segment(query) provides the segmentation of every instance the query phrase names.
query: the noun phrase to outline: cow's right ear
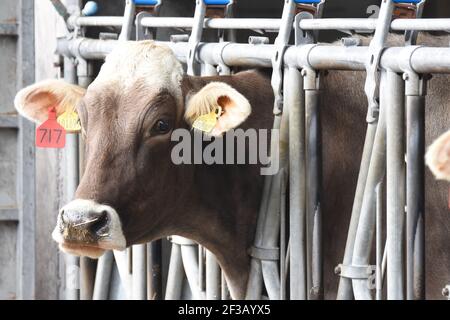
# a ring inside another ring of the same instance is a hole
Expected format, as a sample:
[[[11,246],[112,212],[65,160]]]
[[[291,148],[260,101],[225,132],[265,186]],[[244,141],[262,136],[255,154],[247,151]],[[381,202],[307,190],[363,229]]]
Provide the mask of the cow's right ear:
[[[24,88],[17,93],[14,103],[17,110],[21,115],[39,124],[47,120],[49,107],[55,107],[57,115],[58,116],[68,109],[75,109],[77,103],[85,94],[85,89],[75,85],[69,84],[62,80],[50,79],[52,80],[45,80]]]
[[[442,135],[432,143],[427,152],[426,157],[426,162],[432,172],[436,177],[438,179],[450,181],[450,130]]]

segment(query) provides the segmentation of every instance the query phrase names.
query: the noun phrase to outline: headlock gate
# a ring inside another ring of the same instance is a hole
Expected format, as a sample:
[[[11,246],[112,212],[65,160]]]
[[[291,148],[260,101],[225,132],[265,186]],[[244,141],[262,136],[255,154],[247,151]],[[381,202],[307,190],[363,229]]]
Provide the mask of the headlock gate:
[[[273,126],[280,131],[280,151],[280,169],[276,175],[266,177],[253,247],[249,253],[252,257],[246,299],[261,299],[265,294],[271,299],[322,299],[324,295],[323,264],[323,246],[321,199],[326,196],[322,192],[320,107],[321,72],[325,70],[366,71],[365,93],[367,97],[367,130],[344,256],[335,271],[340,278],[337,299],[425,299],[424,172],[424,114],[427,74],[450,73],[450,48],[417,46],[416,39],[418,31],[450,31],[450,19],[420,19],[425,0],[382,0],[378,18],[356,19],[326,19],[321,17],[325,0],[285,0],[281,19],[232,18],[234,0],[197,0],[194,18],[170,18],[158,16],[161,0],[127,0],[123,17],[94,16],[96,3],[88,2],[82,11],[78,1],[66,1],[67,8],[77,8],[70,12],[57,0],[50,0],[66,22],[69,32],[67,36],[58,40],[57,52],[64,57],[64,77],[68,82],[87,87],[93,79],[93,61],[103,59],[113,48],[130,39],[142,40],[154,37],[155,29],[171,27],[191,30],[190,35],[173,35],[170,42],[164,42],[186,66],[189,75],[228,75],[236,67],[264,67],[273,69],[272,84],[275,97]],[[161,261],[161,240],[145,245],[136,245],[123,252],[110,252],[101,257],[95,269],[91,259],[67,257],[67,272],[79,263],[81,271],[81,292],[71,284],[67,288],[67,299],[103,299],[108,298],[114,259],[117,265],[126,297],[135,299],[162,298]],[[193,299],[229,299],[225,279],[213,255],[190,240],[173,235],[165,299],[180,299],[183,295],[181,283],[186,274]],[[368,46],[360,46],[357,38],[344,38],[343,43],[325,44],[316,43],[319,30],[355,30],[375,33]],[[77,135],[69,135],[66,150],[70,163],[68,193],[74,194],[79,178],[79,141]],[[237,29],[264,30],[279,34],[272,45],[265,37],[250,37],[249,43],[235,43]],[[120,35],[102,34],[100,40],[84,37],[86,29],[92,26],[121,27]],[[388,46],[387,39],[391,31],[405,32],[404,46]],[[201,42],[205,28],[217,30],[217,42]],[[382,229],[384,204],[386,209],[386,230]],[[374,240],[376,263],[371,265],[372,249]],[[382,291],[386,277],[386,296]]]

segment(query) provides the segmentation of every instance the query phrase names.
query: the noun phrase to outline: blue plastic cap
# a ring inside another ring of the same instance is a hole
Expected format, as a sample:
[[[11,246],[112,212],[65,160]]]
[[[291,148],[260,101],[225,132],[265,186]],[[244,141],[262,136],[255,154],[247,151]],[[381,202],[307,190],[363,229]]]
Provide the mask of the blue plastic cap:
[[[83,9],[82,10],[82,14],[85,16],[91,16],[95,15],[98,11],[98,4],[94,1],[88,1],[85,5]]]
[[[204,0],[204,3],[207,5],[228,5],[230,2],[230,0]]]
[[[393,0],[394,3],[414,3],[416,4],[421,2],[421,0],[406,0],[408,1],[402,0]]]
[[[295,3],[300,4],[316,4],[321,2],[321,0],[294,0]]]
[[[154,6],[158,4],[160,2],[156,0],[134,0],[135,5],[150,6]]]

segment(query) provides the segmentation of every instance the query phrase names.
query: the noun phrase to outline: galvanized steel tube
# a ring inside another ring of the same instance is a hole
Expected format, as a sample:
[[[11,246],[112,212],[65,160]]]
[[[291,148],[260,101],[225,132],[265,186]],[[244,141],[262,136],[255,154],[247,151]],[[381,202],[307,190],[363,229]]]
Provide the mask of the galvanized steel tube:
[[[376,198],[375,188],[383,179],[385,172],[386,136],[386,127],[385,110],[388,106],[387,103],[386,72],[382,71],[380,89],[380,112],[368,171],[359,220],[354,245],[352,261],[352,265],[359,266],[368,266],[370,259],[370,255],[373,242],[373,238],[375,230],[376,216],[375,208]],[[352,279],[353,290],[355,299],[360,300],[371,300],[372,298],[368,285],[368,279]]]
[[[112,251],[106,251],[98,260],[94,286],[93,295],[93,300],[107,300],[109,296],[110,283],[111,279],[112,272],[114,260]]]
[[[403,237],[405,200],[405,182],[404,117],[404,84],[401,75],[391,71],[387,71],[387,91],[386,122],[386,132],[387,138],[386,147],[387,151],[386,164],[387,186],[386,184],[387,202],[387,218],[386,222],[387,226],[387,298],[390,300],[397,300],[404,299],[404,276],[403,249],[404,241]]]
[[[412,300],[425,299],[425,213],[424,164],[425,142],[425,96],[421,95],[406,95],[407,129],[407,192],[406,197],[407,217],[406,235],[407,261],[407,299]]]
[[[132,245],[132,300],[147,300],[147,284],[146,251],[146,245],[144,244]]]
[[[165,300],[177,300],[181,299],[182,290],[183,284],[184,272],[182,259],[181,254],[181,247],[179,244],[173,243],[172,246],[167,280],[165,296]]]
[[[294,300],[306,300],[307,296],[306,279],[306,182],[305,178],[306,174],[306,160],[305,156],[306,152],[305,137],[305,108],[303,84],[303,78],[300,71],[296,68],[291,67],[288,70],[284,88],[286,103],[289,107],[289,192],[289,226],[290,250],[290,298]]]

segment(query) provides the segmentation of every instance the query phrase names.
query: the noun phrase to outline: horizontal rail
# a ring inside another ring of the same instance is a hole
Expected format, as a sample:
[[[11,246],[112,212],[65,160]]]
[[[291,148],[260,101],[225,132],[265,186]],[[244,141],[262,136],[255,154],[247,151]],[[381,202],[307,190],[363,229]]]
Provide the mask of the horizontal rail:
[[[16,36],[18,33],[18,27],[16,23],[0,23],[0,36]]]
[[[289,46],[284,56],[285,64],[292,67],[302,68],[306,66],[319,70],[365,70],[365,64],[369,56],[369,47],[350,47],[321,44],[319,45]],[[450,48],[440,47],[390,47],[384,51],[381,60],[381,67],[396,72],[404,72],[406,67],[417,73],[450,73]],[[246,44],[200,43],[196,57],[199,62],[216,65],[223,62],[229,66],[264,67],[272,67],[271,60],[277,49],[274,45],[258,45]],[[61,54],[71,57],[80,56],[86,59],[103,59],[117,44],[117,40],[98,40],[83,38],[73,40],[59,39],[57,51]],[[189,49],[188,43],[180,42],[176,43],[168,42],[158,42],[169,46],[181,62],[185,62]]]
[[[373,18],[325,18],[323,19],[305,19],[300,21],[300,28],[306,30],[358,30],[371,31],[375,30],[377,23],[377,19]],[[203,27],[207,29],[237,29],[278,31],[281,24],[281,19],[271,18],[205,18]],[[414,30],[421,31],[446,31],[450,30],[450,19],[444,19],[431,18],[427,19],[396,19],[391,22],[391,30],[396,31]],[[141,20],[142,26],[156,28],[177,28],[190,29],[194,24],[194,18],[184,17],[146,17]],[[106,26],[121,27],[123,22],[123,17],[117,16],[104,16],[102,17],[71,17],[68,22],[73,26]]]
[[[17,128],[18,126],[18,117],[17,115],[7,114],[0,114],[0,128]]]

